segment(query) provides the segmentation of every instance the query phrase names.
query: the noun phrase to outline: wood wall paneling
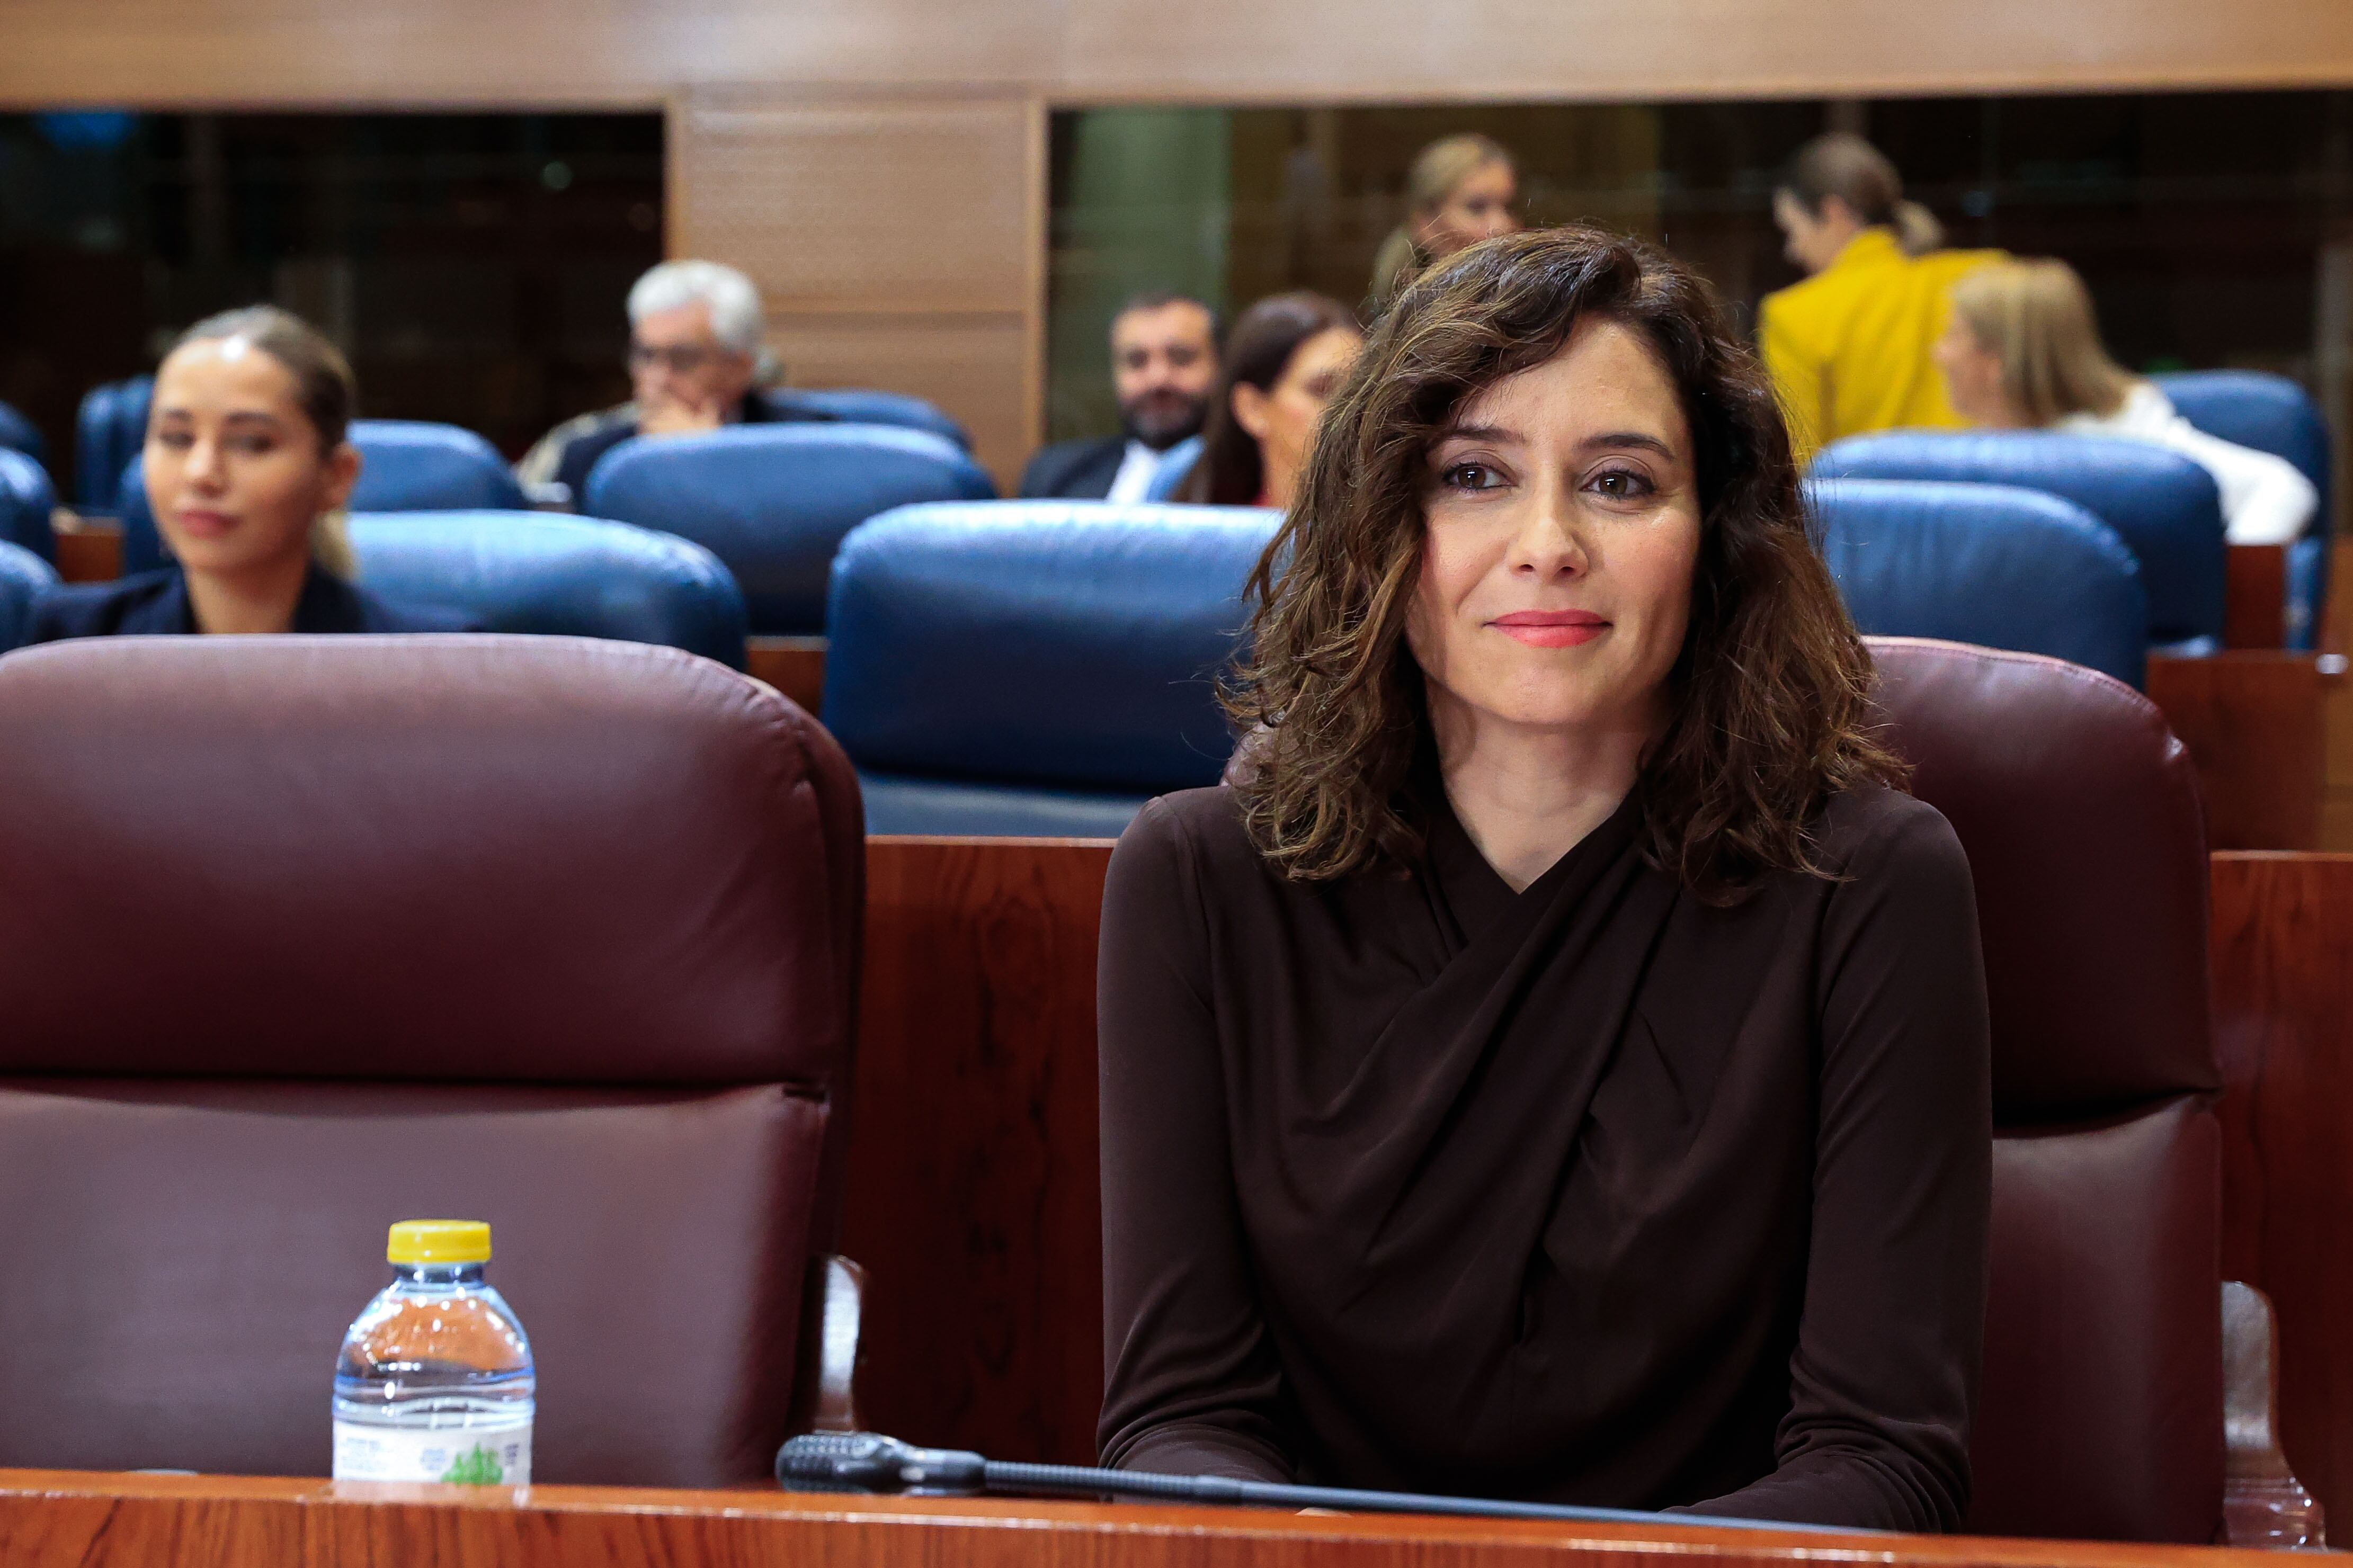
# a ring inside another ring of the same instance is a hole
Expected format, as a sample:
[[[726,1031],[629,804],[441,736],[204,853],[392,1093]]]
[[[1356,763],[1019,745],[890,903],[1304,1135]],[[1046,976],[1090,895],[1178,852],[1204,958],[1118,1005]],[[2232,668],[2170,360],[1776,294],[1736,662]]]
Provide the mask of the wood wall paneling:
[[[2353,856],[2219,854],[2213,858],[2211,939],[2214,1010],[2224,1082],[2221,1106],[2224,1142],[2224,1273],[2263,1289],[2278,1311],[2281,1437],[2293,1469],[2339,1523],[2353,1520]]]
[[[1005,1459],[1092,1463],[1102,1376],[1093,971],[1109,842],[881,838],[869,839],[867,931],[843,1250],[868,1269],[860,1406],[869,1426],[927,1446],[971,1448]]]
[[[874,386],[928,397],[966,424],[982,463],[1008,480],[1035,442],[1036,389],[1031,345],[1042,330],[1044,110],[1037,102],[1011,98],[868,100],[717,89],[685,93],[670,110],[670,251],[740,265],[763,289],[772,337],[792,384]]]
[[[2312,849],[2319,846],[2324,781],[2325,696],[2340,679],[2325,676],[2315,655],[2244,649],[2201,658],[2152,658],[2148,664],[2147,691],[2189,751],[2199,775],[2207,818],[2209,847],[2218,849]]]

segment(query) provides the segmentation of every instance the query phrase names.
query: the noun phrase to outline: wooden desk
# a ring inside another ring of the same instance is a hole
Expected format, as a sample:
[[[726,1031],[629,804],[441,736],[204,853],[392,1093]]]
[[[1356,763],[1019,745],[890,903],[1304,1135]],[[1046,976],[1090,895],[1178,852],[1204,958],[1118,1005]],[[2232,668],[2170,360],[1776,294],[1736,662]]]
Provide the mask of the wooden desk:
[[[1745,1531],[1699,1526],[1576,1525],[1395,1516],[1307,1517],[1267,1510],[1155,1508],[1008,1500],[842,1498],[761,1490],[699,1492],[546,1487],[517,1494],[438,1487],[343,1488],[317,1480],[0,1471],[0,1558],[15,1568],[1646,1568],[1670,1554],[1684,1568],[1868,1562],[1893,1568],[2253,1568],[2274,1560],[2251,1552],[2122,1544]]]

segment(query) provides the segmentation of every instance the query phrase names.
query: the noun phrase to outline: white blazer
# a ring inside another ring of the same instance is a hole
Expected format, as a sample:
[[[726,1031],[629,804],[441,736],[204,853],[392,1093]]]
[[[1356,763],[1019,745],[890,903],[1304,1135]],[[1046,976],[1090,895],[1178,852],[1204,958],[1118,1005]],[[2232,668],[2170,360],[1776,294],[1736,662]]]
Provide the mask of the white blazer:
[[[2118,412],[2104,416],[2081,413],[2062,417],[2055,427],[2072,432],[2140,440],[2178,451],[2197,462],[2211,474],[2220,490],[2228,542],[2233,544],[2276,544],[2289,542],[2306,532],[2318,506],[2316,489],[2299,469],[2282,458],[2230,442],[2199,430],[2180,416],[2160,389],[2147,381],[2137,381]]]

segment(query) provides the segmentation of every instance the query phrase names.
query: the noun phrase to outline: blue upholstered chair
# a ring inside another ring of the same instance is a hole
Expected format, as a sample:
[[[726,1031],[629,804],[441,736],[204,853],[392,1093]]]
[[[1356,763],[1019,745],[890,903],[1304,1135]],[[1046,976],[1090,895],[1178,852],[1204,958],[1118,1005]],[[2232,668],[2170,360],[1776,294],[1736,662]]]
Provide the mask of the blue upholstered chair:
[[[0,540],[27,551],[45,563],[55,561],[55,544],[49,521],[57,500],[48,475],[39,463],[23,452],[0,447]]]
[[[82,397],[77,417],[76,458],[73,494],[77,509],[113,515],[118,510],[124,471],[142,448],[153,392],[153,376],[142,376],[94,387]]]
[[[27,628],[33,606],[39,595],[58,582],[57,574],[46,561],[18,545],[0,541],[0,653],[20,645]]]
[[[2226,551],[2219,493],[2207,471],[2185,457],[2145,443],[2043,431],[1968,432],[1894,431],[1851,437],[1829,446],[1816,459],[1811,472],[1824,479],[1925,479],[2017,485],[2070,500],[2107,524],[2139,563],[2153,643],[2195,653],[2219,647],[2226,597]]]
[[[608,521],[522,511],[430,510],[393,513],[354,513],[350,531],[365,587],[392,600],[465,610],[491,631],[593,637],[674,647],[741,668],[746,627],[741,594],[723,566],[704,549],[681,539]]]
[[[418,421],[362,420],[352,423],[348,437],[363,455],[363,469],[350,503],[353,512],[397,512],[439,510],[522,510],[526,504],[520,487],[497,450],[479,435],[454,426]],[[164,563],[165,552],[146,499],[140,462],[135,455],[124,470],[117,499],[123,532],[122,555],[125,574],[154,569]]]
[[[943,437],[968,452],[971,444],[968,434],[958,422],[927,400],[908,395],[867,389],[777,389],[765,390],[761,395],[772,406],[801,409],[821,414],[844,423],[884,425],[920,430]]]
[[[993,499],[994,484],[965,453],[943,437],[875,425],[799,425],[741,426],[704,435],[625,442],[599,460],[586,479],[582,511],[681,535],[707,547],[733,572],[746,600],[752,631],[757,635],[814,634],[825,629],[828,572],[843,536],[861,521],[902,504]]]
[[[2284,376],[2248,371],[2205,371],[2162,374],[2151,378],[2191,425],[2210,435],[2285,458],[2306,475],[2319,494],[2314,530],[2289,548],[2285,646],[2307,651],[2316,646],[2319,610],[2326,603],[2333,515],[2330,437],[2320,411],[2301,385]]]
[[[2014,487],[1930,481],[1846,479],[1812,481],[1808,497],[1820,525],[1823,554],[1860,629],[1869,635],[1929,637],[2056,657],[2141,686],[2147,639],[2147,612],[2137,563],[2112,531],[2080,507],[2052,495]]]
[[[22,453],[46,467],[47,455],[46,441],[39,428],[19,410],[8,404],[0,403],[0,447]]]
[[[1260,510],[1025,501],[907,507],[862,524],[845,542],[832,574],[824,721],[860,767],[870,833],[1069,837],[1115,837],[1151,795],[1216,783],[1230,751],[1229,731],[1214,697],[1245,618],[1240,590],[1280,519]]]

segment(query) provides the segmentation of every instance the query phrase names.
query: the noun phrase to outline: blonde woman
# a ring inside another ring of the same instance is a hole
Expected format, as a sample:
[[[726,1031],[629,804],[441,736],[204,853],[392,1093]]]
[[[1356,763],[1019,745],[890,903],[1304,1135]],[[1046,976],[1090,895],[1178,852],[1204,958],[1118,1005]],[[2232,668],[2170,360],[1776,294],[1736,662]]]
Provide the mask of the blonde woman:
[[[407,632],[466,629],[463,617],[450,612],[390,605],[353,585],[356,566],[343,511],[360,472],[361,456],[345,437],[356,395],[351,370],[334,346],[301,319],[271,307],[254,307],[212,317],[184,333],[159,369],[141,464],[149,503],[175,564],[116,583],[55,589],[37,608],[28,642],[118,634]]]
[[[1430,144],[1417,155],[1408,177],[1409,219],[1385,239],[1375,260],[1370,301],[1375,308],[1385,305],[1407,281],[1429,266],[1484,239],[1517,231],[1521,226],[1514,209],[1519,196],[1515,164],[1509,152],[1489,136],[1463,132]]]
[[[2283,458],[2234,444],[2198,430],[2178,413],[2159,387],[2119,367],[2102,344],[2092,301],[2080,277],[2063,260],[2004,261],[1974,270],[1953,287],[1951,322],[1936,349],[1954,408],[1973,424],[1994,428],[2051,428],[2143,441],[2180,452],[2211,472],[2221,492],[2228,538],[2233,544],[2276,544],[2294,541],[2308,528],[2317,506],[2316,489],[2301,472]]]

